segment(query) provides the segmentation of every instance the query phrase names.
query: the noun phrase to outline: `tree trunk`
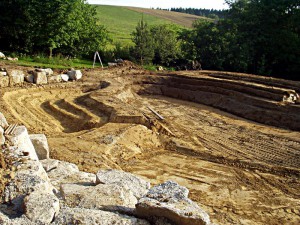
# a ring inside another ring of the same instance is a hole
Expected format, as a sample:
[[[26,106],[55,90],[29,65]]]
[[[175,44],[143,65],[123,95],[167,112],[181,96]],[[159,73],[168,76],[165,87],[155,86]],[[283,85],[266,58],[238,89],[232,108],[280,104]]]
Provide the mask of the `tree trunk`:
[[[49,49],[49,58],[52,58],[52,52],[53,48],[51,46]]]

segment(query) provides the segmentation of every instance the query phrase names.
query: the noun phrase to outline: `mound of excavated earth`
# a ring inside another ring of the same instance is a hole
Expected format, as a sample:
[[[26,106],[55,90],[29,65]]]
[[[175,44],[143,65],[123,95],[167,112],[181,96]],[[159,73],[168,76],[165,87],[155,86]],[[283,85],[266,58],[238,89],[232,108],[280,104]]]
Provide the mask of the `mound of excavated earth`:
[[[300,220],[299,192],[300,188],[300,106],[295,99],[289,100],[285,93],[300,93],[300,82],[251,75],[211,71],[153,72],[145,71],[134,66],[125,64],[125,66],[106,69],[98,69],[82,71],[82,79],[73,82],[42,85],[24,83],[18,87],[10,87],[2,88],[0,106],[8,122],[26,126],[30,134],[44,134],[48,137],[50,158],[73,163],[83,172],[67,175],[54,160],[47,167],[47,175],[59,193],[64,193],[65,208],[59,209],[67,215],[63,218],[57,217],[59,222],[72,220],[77,217],[73,207],[86,207],[79,221],[94,223],[102,216],[108,218],[109,214],[97,214],[91,221],[83,215],[97,210],[116,211],[121,215],[137,216],[133,211],[135,203],[140,217],[152,222],[150,218],[144,218],[144,209],[155,217],[158,210],[162,210],[169,220],[182,216],[192,217],[200,214],[192,212],[198,206],[190,205],[192,211],[169,211],[189,200],[165,206],[170,200],[153,195],[143,196],[140,202],[136,202],[140,189],[133,190],[131,195],[127,193],[128,187],[116,188],[119,182],[109,183],[99,175],[97,183],[116,190],[119,194],[124,193],[125,199],[119,199],[118,207],[100,202],[93,202],[92,196],[85,194],[91,192],[100,196],[106,196],[106,192],[86,186],[81,186],[97,179],[93,174],[101,170],[113,169],[125,171],[146,178],[153,185],[158,185],[170,180],[190,189],[189,198],[198,204],[201,209],[209,214],[212,222],[218,224],[298,224]],[[43,146],[40,154],[47,158],[47,147]],[[80,177],[80,185],[73,182],[76,177]],[[61,187],[60,179],[67,183]],[[73,166],[68,166],[68,171],[74,170]],[[54,71],[54,77],[59,71]],[[29,69],[17,68],[25,71]],[[200,217],[205,221],[205,216]]]

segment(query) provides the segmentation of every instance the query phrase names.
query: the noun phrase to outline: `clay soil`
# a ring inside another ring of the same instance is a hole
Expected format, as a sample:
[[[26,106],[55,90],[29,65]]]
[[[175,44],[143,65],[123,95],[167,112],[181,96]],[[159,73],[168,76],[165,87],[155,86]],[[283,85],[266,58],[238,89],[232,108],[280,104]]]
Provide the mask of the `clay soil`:
[[[296,105],[285,105],[280,102],[283,91],[300,88],[300,83],[257,77],[249,75],[203,71],[171,73],[154,73],[142,70],[128,63],[123,67],[89,70],[84,71],[84,77],[81,81],[41,86],[27,85],[19,87],[1,89],[1,112],[5,114],[10,123],[24,124],[31,133],[43,133],[47,135],[51,150],[50,157],[71,162],[77,164],[82,171],[95,172],[102,168],[110,168],[121,169],[142,176],[154,185],[169,180],[173,180],[190,189],[190,198],[194,200],[210,214],[212,221],[218,224],[299,224],[300,218],[300,108]],[[148,107],[159,113],[165,119],[160,121]]]

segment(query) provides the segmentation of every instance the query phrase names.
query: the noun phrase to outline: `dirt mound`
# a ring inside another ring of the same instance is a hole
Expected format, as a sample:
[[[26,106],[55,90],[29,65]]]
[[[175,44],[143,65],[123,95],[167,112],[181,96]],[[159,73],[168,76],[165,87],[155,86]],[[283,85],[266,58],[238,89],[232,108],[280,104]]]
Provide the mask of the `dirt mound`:
[[[300,83],[272,79],[249,75],[202,71],[152,74],[136,67],[131,62],[125,62],[125,66],[108,69],[86,70],[82,81],[64,84],[48,85],[43,87],[5,88],[1,94],[0,106],[8,121],[26,125],[31,133],[45,133],[49,141],[51,157],[75,163],[84,171],[95,172],[100,168],[117,168],[147,177],[154,185],[168,180],[173,180],[191,189],[191,198],[199,203],[212,217],[213,222],[221,224],[297,224],[300,218],[299,196],[300,182],[300,132],[300,109],[298,105],[279,105],[285,90],[298,90]],[[159,118],[156,114],[161,115],[164,119]]]

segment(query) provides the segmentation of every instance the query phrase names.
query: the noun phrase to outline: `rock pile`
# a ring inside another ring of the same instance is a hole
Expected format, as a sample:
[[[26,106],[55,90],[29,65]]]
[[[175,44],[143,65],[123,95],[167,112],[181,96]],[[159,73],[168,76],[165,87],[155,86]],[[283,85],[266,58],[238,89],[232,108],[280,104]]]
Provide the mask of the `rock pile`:
[[[0,206],[0,224],[14,225],[25,224],[101,224],[105,225],[116,224],[148,225],[153,224],[167,225],[171,224],[186,225],[211,224],[208,214],[188,198],[188,190],[174,182],[169,181],[154,187],[150,188],[150,183],[132,174],[116,170],[99,170],[97,174],[93,174],[79,171],[78,167],[74,164],[49,158],[49,149],[45,135],[41,134],[29,135],[25,126],[10,126],[0,112],[0,132],[2,139],[2,149],[8,149],[14,160],[13,164],[17,168],[2,195],[3,202]]]
[[[33,83],[38,85],[42,85],[50,83],[55,83],[71,81],[76,81],[82,78],[82,72],[79,70],[72,69],[67,72],[67,74],[63,74],[55,75],[54,74],[53,70],[49,68],[45,69],[38,68],[33,71],[29,71],[27,75],[21,70],[15,70],[15,69],[7,71],[6,69],[2,68],[0,68],[0,87],[6,87],[11,86],[22,85],[25,81],[29,83]]]

